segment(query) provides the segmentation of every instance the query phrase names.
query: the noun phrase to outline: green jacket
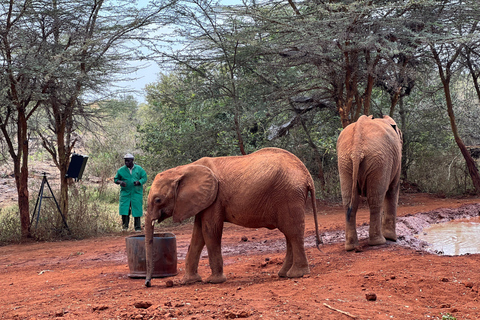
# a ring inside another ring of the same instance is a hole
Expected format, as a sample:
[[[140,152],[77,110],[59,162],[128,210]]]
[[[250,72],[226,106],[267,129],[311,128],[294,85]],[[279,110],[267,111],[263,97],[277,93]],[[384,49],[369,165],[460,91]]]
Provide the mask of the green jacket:
[[[145,170],[140,166],[135,164],[133,168],[131,174],[129,168],[125,166],[119,168],[114,178],[114,182],[121,181],[127,182],[125,187],[121,187],[119,205],[119,211],[120,215],[128,215],[130,204],[132,209],[132,217],[141,217],[143,214],[143,186],[147,181],[147,176]],[[137,186],[133,185],[135,181],[139,181],[141,185]]]

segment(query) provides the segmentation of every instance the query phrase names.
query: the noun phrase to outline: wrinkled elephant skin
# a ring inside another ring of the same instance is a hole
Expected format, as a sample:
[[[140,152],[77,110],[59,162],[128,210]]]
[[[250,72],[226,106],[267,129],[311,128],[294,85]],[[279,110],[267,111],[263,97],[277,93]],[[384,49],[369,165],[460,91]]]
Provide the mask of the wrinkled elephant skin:
[[[256,228],[264,227],[271,229],[277,228],[285,235],[287,246],[285,261],[279,273],[280,277],[301,277],[310,272],[304,247],[305,210],[309,193],[310,193],[317,231],[317,246],[320,241],[317,227],[315,192],[312,177],[302,162],[290,152],[276,148],[265,148],[249,155],[211,158],[202,158],[190,164],[173,168],[160,173],[154,179],[148,197],[148,208],[145,220],[147,273],[145,285],[149,287],[153,270],[152,261],[152,244],[154,223],[172,217],[175,222],[180,222],[190,217],[195,217],[191,241],[186,257],[183,283],[197,282],[202,280],[197,270],[202,249],[206,245],[212,274],[206,281],[212,283],[220,283],[227,280],[223,272],[223,259],[221,253],[221,241],[224,221],[245,227]]]
[[[371,116],[361,116],[358,121],[347,126],[340,134],[337,143],[338,166],[343,203],[346,211],[345,250],[353,250],[359,246],[358,238],[356,230],[356,214],[361,196],[366,196],[370,211],[369,244],[374,245],[384,244],[387,239],[396,241],[396,215],[399,191],[401,164],[402,135],[394,120],[388,116],[374,120]]]

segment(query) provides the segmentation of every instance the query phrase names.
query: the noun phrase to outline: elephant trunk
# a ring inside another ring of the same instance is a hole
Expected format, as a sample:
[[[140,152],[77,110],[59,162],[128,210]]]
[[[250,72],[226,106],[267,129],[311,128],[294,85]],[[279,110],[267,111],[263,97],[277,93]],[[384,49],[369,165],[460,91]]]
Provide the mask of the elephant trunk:
[[[153,272],[153,242],[154,226],[155,220],[149,221],[147,220],[145,224],[145,241],[146,263],[146,275],[145,286],[150,288],[151,284],[151,280]]]

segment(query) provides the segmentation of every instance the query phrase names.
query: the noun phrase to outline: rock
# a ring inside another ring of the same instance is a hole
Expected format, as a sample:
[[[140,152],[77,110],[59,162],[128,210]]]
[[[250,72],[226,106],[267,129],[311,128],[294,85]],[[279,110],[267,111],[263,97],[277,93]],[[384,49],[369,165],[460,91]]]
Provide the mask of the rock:
[[[249,316],[251,315],[249,312],[241,310],[236,310],[232,311],[228,310],[224,310],[224,312],[223,313],[226,319],[245,318],[251,317]]]
[[[61,311],[59,311],[55,312],[55,317],[63,317],[65,313],[63,310]]]
[[[377,299],[377,297],[375,293],[366,293],[366,295],[365,295],[367,300],[370,301],[376,301]]]
[[[165,283],[166,287],[173,287],[174,285],[173,281],[171,280],[167,280]]]
[[[150,307],[151,305],[152,307],[152,303],[143,301],[139,301],[141,302],[136,302],[134,303],[134,307],[140,309],[146,309]]]
[[[242,236],[241,239],[241,241],[246,242],[248,241],[248,238],[246,236]]]
[[[95,306],[93,307],[93,311],[100,311],[108,309],[108,306],[104,305],[98,305],[100,306]]]

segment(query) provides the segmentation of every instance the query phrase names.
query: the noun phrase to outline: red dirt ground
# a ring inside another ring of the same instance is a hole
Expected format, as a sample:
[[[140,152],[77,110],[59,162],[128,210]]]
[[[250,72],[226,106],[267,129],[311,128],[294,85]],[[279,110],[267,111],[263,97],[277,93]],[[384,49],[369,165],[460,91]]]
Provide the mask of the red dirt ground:
[[[234,318],[267,319],[480,319],[480,254],[457,256],[444,256],[428,253],[415,245],[409,246],[413,237],[407,227],[398,227],[399,241],[376,247],[366,245],[366,236],[360,236],[363,250],[356,252],[345,252],[341,237],[344,226],[343,210],[338,206],[319,203],[319,217],[320,231],[326,240],[320,252],[313,246],[313,214],[307,214],[306,239],[307,255],[310,262],[311,274],[300,279],[286,279],[276,276],[284,257],[283,238],[281,233],[264,229],[247,229],[227,224],[224,230],[223,241],[225,270],[228,280],[222,284],[206,284],[180,285],[184,270],[184,257],[190,240],[191,224],[159,229],[158,232],[173,232],[177,237],[178,275],[174,277],[153,279],[151,288],[144,287],[144,279],[129,279],[125,242],[126,233],[79,241],[18,244],[0,247],[0,319],[228,319]],[[438,208],[456,208],[470,216],[479,216],[479,198],[443,199],[424,194],[403,194],[400,199],[399,220],[418,217],[417,213],[433,211],[429,218],[443,221],[450,211]],[[199,272],[205,278],[209,275],[208,260],[205,253],[200,262]],[[357,220],[359,226],[368,222],[368,212],[362,207]],[[173,280],[173,287],[166,287],[167,280]]]

